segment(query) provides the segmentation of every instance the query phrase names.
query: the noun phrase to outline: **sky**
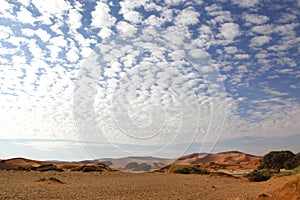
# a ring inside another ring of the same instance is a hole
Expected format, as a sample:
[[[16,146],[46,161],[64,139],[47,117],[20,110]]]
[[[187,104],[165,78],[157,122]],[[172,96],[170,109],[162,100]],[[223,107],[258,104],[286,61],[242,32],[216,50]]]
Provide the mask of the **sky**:
[[[231,150],[238,150],[258,155],[263,155],[272,150],[290,149],[296,153],[300,151],[300,0],[124,0],[74,1],[54,0],[50,1],[40,0],[0,0],[0,158],[23,157],[45,160],[53,159],[64,160],[75,160],[136,155],[141,156],[175,157],[194,152],[217,152]]]

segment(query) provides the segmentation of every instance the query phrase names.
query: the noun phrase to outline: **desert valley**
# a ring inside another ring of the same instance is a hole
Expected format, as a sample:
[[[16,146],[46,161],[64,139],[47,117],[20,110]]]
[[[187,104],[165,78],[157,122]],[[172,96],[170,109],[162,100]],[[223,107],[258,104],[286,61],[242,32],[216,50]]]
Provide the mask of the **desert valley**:
[[[285,199],[296,200],[300,199],[300,182],[299,167],[292,170],[288,170],[282,169],[280,173],[275,173],[266,180],[252,179],[247,174],[261,171],[256,169],[266,162],[267,155],[260,157],[235,151],[212,154],[200,154],[196,153],[183,156],[176,159],[165,159],[150,157],[131,157],[116,159],[104,159],[75,162],[39,161],[20,158],[1,160],[0,165],[0,181],[2,182],[0,190],[0,198],[3,199],[201,199],[205,200],[214,199],[228,199],[237,200],[256,199],[283,200]],[[260,178],[265,176],[265,170],[259,176],[255,175],[254,178]],[[299,154],[294,154],[294,160],[299,157]],[[159,165],[164,167],[158,169]]]

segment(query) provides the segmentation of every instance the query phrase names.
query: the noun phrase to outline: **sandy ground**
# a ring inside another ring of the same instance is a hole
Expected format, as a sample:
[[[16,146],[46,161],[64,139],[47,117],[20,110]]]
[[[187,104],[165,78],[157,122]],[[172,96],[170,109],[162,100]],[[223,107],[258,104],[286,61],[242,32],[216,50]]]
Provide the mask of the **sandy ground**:
[[[0,171],[0,199],[93,199],[173,199],[202,199],[208,200],[213,199],[228,200],[230,199],[235,200],[254,199],[257,195],[265,190],[264,184],[258,183],[253,183],[234,178],[226,177],[217,177],[206,175],[189,175],[175,174],[153,173],[134,174],[118,172],[93,173],[73,172],[36,172],[14,171]],[[63,184],[47,180],[52,177],[62,180]]]

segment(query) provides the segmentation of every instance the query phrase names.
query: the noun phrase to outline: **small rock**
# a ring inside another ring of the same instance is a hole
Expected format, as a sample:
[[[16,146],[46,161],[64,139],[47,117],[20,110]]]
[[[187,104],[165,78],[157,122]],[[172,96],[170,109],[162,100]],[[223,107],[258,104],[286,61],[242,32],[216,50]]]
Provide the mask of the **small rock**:
[[[271,197],[271,195],[263,193],[262,193],[258,195],[256,199],[266,198]]]

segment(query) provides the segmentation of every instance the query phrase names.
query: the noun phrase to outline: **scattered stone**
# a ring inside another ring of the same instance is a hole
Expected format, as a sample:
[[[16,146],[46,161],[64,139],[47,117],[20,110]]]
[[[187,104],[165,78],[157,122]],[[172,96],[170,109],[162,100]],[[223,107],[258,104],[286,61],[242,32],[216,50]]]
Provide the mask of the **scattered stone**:
[[[262,193],[258,195],[256,199],[268,198],[272,196],[271,195],[263,193]]]

